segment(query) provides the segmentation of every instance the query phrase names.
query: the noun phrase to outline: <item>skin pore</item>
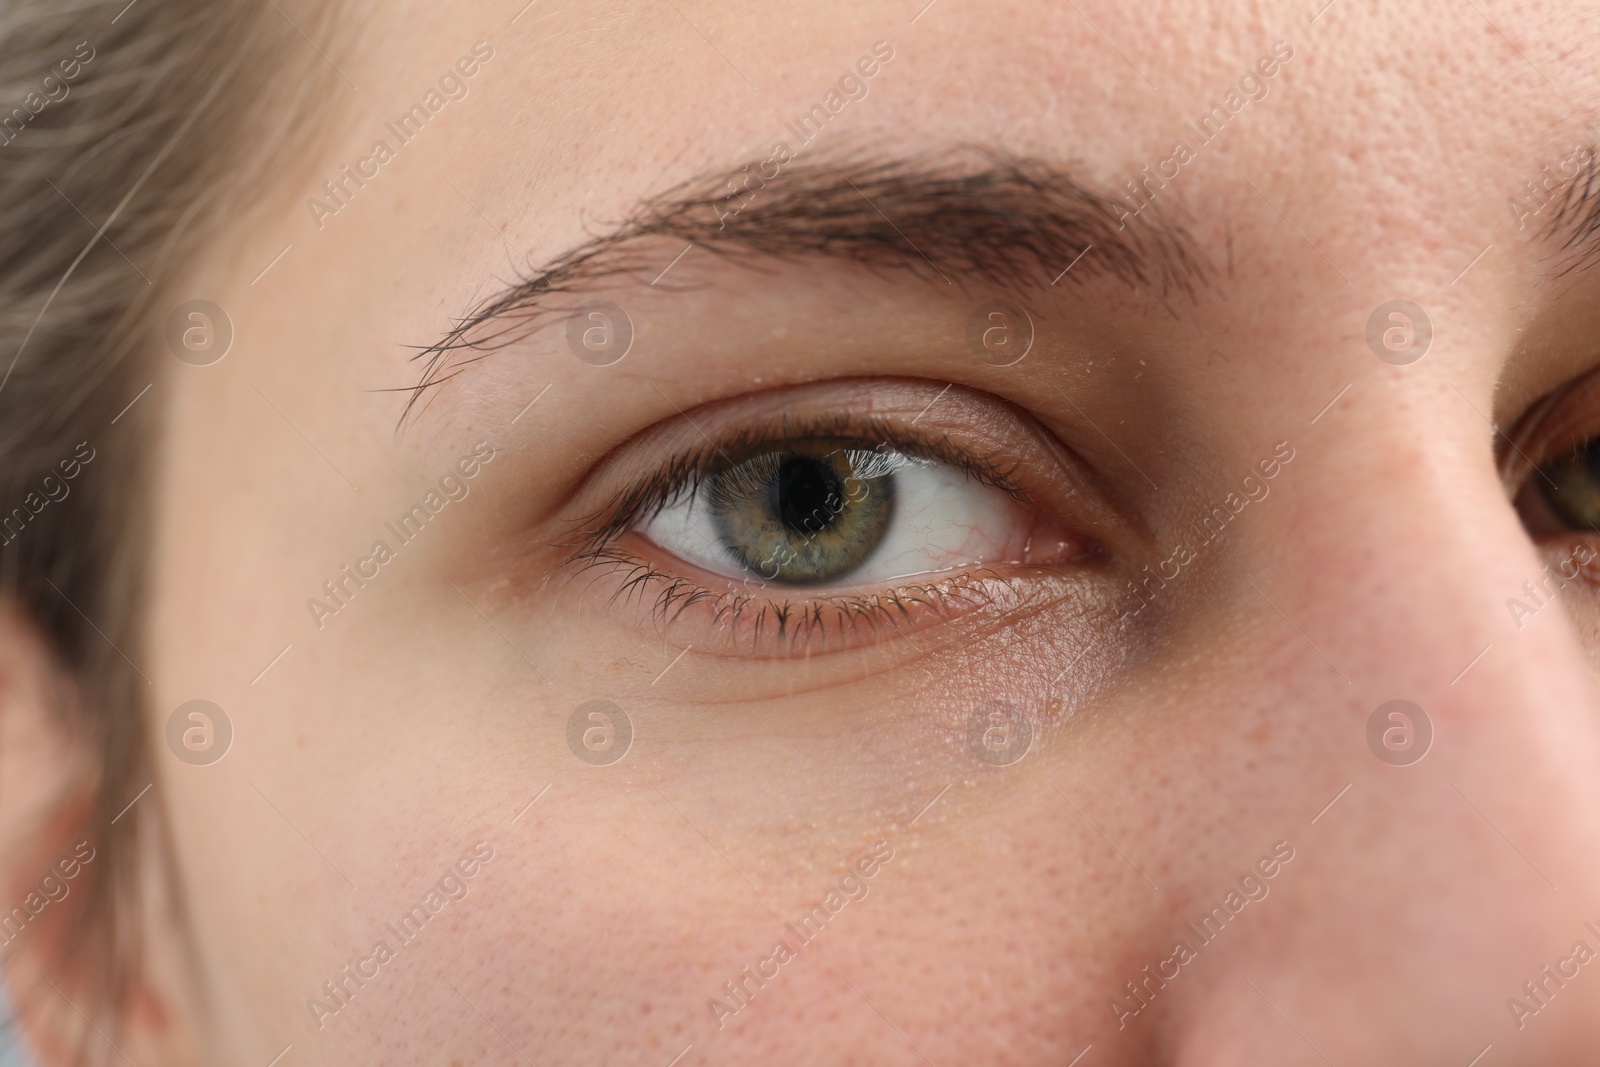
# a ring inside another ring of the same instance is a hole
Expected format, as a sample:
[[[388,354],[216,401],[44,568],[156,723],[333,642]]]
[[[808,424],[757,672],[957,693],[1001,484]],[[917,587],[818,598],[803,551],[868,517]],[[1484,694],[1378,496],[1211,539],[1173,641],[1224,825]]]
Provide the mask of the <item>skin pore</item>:
[[[233,348],[207,368],[160,358],[150,401],[163,405],[145,658],[157,787],[140,802],[168,823],[186,947],[161,949],[126,1041],[150,1062],[282,1063],[1043,1063],[1122,1064],[1469,1063],[1582,1063],[1600,1020],[1600,976],[1524,991],[1600,923],[1597,589],[1578,579],[1530,618],[1509,617],[1506,601],[1593,535],[1527,528],[1500,473],[1504,437],[1539,401],[1600,366],[1600,280],[1543,209],[1520,226],[1506,203],[1583,139],[1600,103],[1594,17],[1574,5],[1421,6],[998,4],[537,4],[352,11],[323,132],[302,144],[253,212],[218,232],[170,302],[204,297],[227,311]],[[681,456],[745,443],[802,427],[987,469],[945,574],[891,572],[819,598],[794,585],[736,585],[649,540],[616,507]],[[197,698],[224,708],[235,736],[225,759],[205,767],[174,760],[163,739],[172,709]],[[1432,723],[1431,751],[1408,767],[1373,758],[1368,718],[1389,699],[1414,701]],[[589,300],[613,301],[632,323],[628,354],[605,367],[576,358],[567,322]],[[1424,308],[1434,334],[1424,358],[1402,366],[1374,357],[1368,320],[1393,299]],[[1027,309],[1034,342],[1020,362],[996,366],[968,344],[973,314],[997,300]],[[567,741],[574,709],[600,699],[625,711],[633,740],[617,763],[586,763]],[[421,352],[502,291],[539,278],[491,346]],[[1034,738],[1017,763],[975,759],[971,726],[996,708],[1022,709]],[[569,256],[668,197],[699,204],[575,269]],[[1535,468],[1600,430],[1594,408],[1565,411],[1563,439],[1517,438]],[[452,69],[465,87],[402,144],[388,127]],[[852,71],[859,86],[807,147],[791,128]],[[1204,144],[1188,128],[1251,73],[1257,87]],[[739,199],[705,202],[768,163],[781,141],[795,158]],[[388,529],[434,491],[448,498],[408,540]],[[1231,895],[1248,897],[1211,941],[1192,926]],[[432,891],[443,901],[412,937],[389,929]],[[332,214],[306,203],[367,159]],[[991,549],[1023,513],[1028,550]],[[821,902],[828,922],[807,940],[790,928]],[[1232,493],[1225,534],[1196,531]]]

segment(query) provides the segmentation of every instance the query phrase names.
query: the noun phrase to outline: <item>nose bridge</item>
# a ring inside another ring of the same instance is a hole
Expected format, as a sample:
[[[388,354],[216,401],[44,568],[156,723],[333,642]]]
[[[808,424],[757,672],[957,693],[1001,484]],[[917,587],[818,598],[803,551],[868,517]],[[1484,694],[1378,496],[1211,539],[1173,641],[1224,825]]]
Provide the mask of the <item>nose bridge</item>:
[[[1334,1048],[1323,1048],[1337,1063],[1410,1046],[1420,1062],[1436,1062],[1438,1029],[1509,1019],[1506,1000],[1586,937],[1585,918],[1600,924],[1600,820],[1600,700],[1578,636],[1559,600],[1562,594],[1516,518],[1497,479],[1486,423],[1449,383],[1418,398],[1375,387],[1305,442],[1261,509],[1259,523],[1240,553],[1239,597],[1256,618],[1248,632],[1282,652],[1266,676],[1294,727],[1297,774],[1338,801],[1314,821],[1301,820],[1294,839],[1304,861],[1251,948],[1225,967],[1260,988],[1219,978],[1207,998],[1234,1029],[1199,1027],[1189,1062],[1209,1062],[1221,1050],[1244,1054],[1277,1019],[1261,999]],[[1565,1008],[1540,1025],[1544,1062],[1565,1063],[1586,1019],[1600,1018],[1600,978],[1565,995]],[[1330,998],[1320,960],[1339,960],[1355,994]],[[1532,615],[1511,612],[1512,598],[1533,607]],[[1539,592],[1540,605],[1530,604],[1526,582]]]
[[[1490,404],[1443,380],[1400,391],[1370,381],[1347,413],[1299,449],[1299,482],[1281,486],[1276,512],[1263,506],[1264,536],[1262,555],[1262,575],[1244,592],[1277,630],[1305,678],[1323,677],[1330,702],[1349,708],[1339,745],[1362,741],[1375,761],[1404,766],[1408,730],[1435,751],[1417,778],[1444,776],[1444,784],[1464,794],[1471,783],[1545,802],[1538,832],[1553,834],[1600,809],[1600,692],[1564,599],[1594,595],[1569,562],[1577,539],[1547,553],[1536,549],[1511,505],[1496,468],[1491,428],[1481,412]],[[1391,700],[1414,704],[1378,716],[1378,707]]]
[[[1571,567],[1550,566],[1523,529],[1497,474],[1487,398],[1474,398],[1449,381],[1421,382],[1417,389],[1394,390],[1381,381],[1356,382],[1342,418],[1325,418],[1296,445],[1297,459],[1262,506],[1260,551],[1255,593],[1298,631],[1301,650],[1311,650],[1346,685],[1433,698],[1446,708],[1513,707],[1554,697],[1571,710],[1595,698],[1582,648],[1560,601],[1578,591]]]

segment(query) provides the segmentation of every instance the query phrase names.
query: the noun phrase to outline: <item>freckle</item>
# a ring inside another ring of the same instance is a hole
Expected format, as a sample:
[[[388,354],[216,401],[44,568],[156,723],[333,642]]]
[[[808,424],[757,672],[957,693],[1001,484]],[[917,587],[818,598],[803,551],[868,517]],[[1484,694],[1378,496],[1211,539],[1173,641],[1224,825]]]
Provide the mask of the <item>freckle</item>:
[[[307,739],[304,735],[298,736],[297,743],[298,747],[303,750],[307,747]]]

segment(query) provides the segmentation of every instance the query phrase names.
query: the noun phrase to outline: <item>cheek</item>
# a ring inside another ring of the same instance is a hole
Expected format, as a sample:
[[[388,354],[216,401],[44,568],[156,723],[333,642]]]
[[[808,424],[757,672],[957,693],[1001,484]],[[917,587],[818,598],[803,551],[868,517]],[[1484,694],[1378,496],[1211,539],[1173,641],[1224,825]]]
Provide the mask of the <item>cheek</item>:
[[[884,1044],[881,1020],[832,977],[841,968],[923,1043],[980,1059],[993,1050],[987,1030],[972,1027],[957,1005],[1017,1024],[1010,1032],[1032,1055],[1051,1058],[1097,1019],[1094,991],[1117,984],[1100,961],[1113,959],[1114,899],[1070,875],[1105,862],[1105,842],[1083,823],[1063,824],[1068,807],[1052,789],[1019,803],[960,789],[911,828],[883,825],[897,856],[881,868],[865,898],[849,900],[819,928],[802,922],[839,884],[820,873],[854,859],[827,833],[788,834],[777,848],[770,833],[786,824],[784,803],[763,814],[747,787],[760,779],[782,794],[798,790],[777,760],[762,761],[742,775],[725,767],[693,780],[669,777],[656,789],[593,778],[582,789],[548,794],[520,825],[539,836],[539,850],[504,855],[505,867],[469,899],[477,907],[462,938],[497,948],[476,972],[486,1014],[518,1020],[506,1033],[519,1045],[577,1054],[566,1036],[602,1026],[618,1048],[645,1051],[662,1024],[681,1034],[668,1057],[682,1047],[799,1048],[837,1059]],[[1004,959],[1007,973],[1034,974],[1036,981],[974,992],[903,970],[907,960]],[[743,1006],[725,990],[747,964],[753,974],[780,939],[797,952]],[[1056,921],[1066,905],[1099,932],[1085,940],[1079,927]],[[717,1026],[708,998],[733,1011],[726,1030]],[[906,821],[934,796],[920,793],[907,796]],[[1070,970],[1053,966],[1064,954],[1087,962]],[[584,894],[555,892],[555,886],[582,884]],[[998,884],[989,874],[1004,862],[1009,875]],[[834,1020],[821,1031],[810,1022],[824,1015]]]
[[[630,1055],[652,1055],[664,1026],[698,1049],[733,1038],[759,1049],[806,1049],[835,1062],[883,1044],[882,1023],[833,978],[841,968],[903,1026],[981,1062],[993,1052],[986,1030],[963,1023],[965,1009],[1016,1022],[1035,1056],[1056,1059],[1096,1017],[1094,991],[1113,977],[1093,964],[1064,971],[1051,961],[1111,959],[1117,904],[1132,894],[1076,878],[1107,861],[1105,842],[1047,784],[1069,777],[1091,797],[1112,785],[1056,763],[1043,746],[1009,769],[979,763],[966,748],[964,703],[911,676],[858,682],[833,695],[701,703],[704,665],[645,652],[636,642],[540,635],[486,603],[486,612],[552,679],[547,684],[463,604],[457,609],[475,624],[445,637],[425,627],[381,628],[360,620],[399,618],[415,593],[399,569],[372,583],[323,637],[337,664],[361,656],[361,671],[336,671],[298,647],[274,668],[272,714],[248,714],[253,744],[278,770],[254,784],[210,778],[203,797],[180,784],[185,842],[243,830],[252,848],[208,876],[201,922],[230,962],[230,978],[257,996],[292,989],[298,1006],[382,938],[397,952],[314,1037],[327,1062],[375,1062],[385,1048],[436,1048],[480,1038],[452,990],[428,979],[438,958],[472,959],[471,969],[448,977],[518,1047],[582,1062],[596,1032]],[[388,933],[416,893],[384,892],[381,905],[350,906],[400,871],[403,885],[429,886],[479,839],[496,853],[409,947]],[[598,688],[620,694],[634,734],[632,749],[612,765],[582,763],[568,744],[568,718]],[[896,851],[808,947],[790,930],[880,838]],[[1037,980],[999,985],[976,996],[927,973],[908,981],[906,960],[998,959]],[[799,954],[721,1031],[705,1004],[784,940]],[[261,929],[260,891],[288,953],[263,962],[230,930]],[[796,824],[825,769],[830,784],[830,819]],[[1058,922],[1062,907],[1083,918],[1082,925]],[[473,729],[461,726],[460,708],[475,708]],[[826,1014],[840,1021],[820,1030],[810,1022]],[[1009,672],[996,671],[981,688],[997,687]]]

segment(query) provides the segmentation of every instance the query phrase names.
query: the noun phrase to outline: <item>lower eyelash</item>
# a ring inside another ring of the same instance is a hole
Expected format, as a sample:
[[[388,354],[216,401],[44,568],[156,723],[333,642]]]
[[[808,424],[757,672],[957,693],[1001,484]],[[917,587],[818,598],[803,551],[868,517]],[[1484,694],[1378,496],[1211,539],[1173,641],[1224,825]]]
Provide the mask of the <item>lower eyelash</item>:
[[[986,582],[992,576],[980,571],[943,575],[936,581],[913,584],[883,591],[782,600],[729,590],[716,591],[688,577],[661,570],[646,560],[611,544],[570,560],[583,573],[598,568],[623,575],[610,600],[613,604],[628,598],[655,597],[649,612],[663,629],[678,623],[688,610],[702,608],[710,613],[703,624],[713,633],[722,631],[736,644],[743,644],[742,630],[749,634],[749,651],[759,651],[764,641],[772,642],[780,652],[790,652],[854,634],[874,638],[885,626],[901,633],[914,628],[914,613],[932,612],[946,617],[991,605],[995,599]]]

